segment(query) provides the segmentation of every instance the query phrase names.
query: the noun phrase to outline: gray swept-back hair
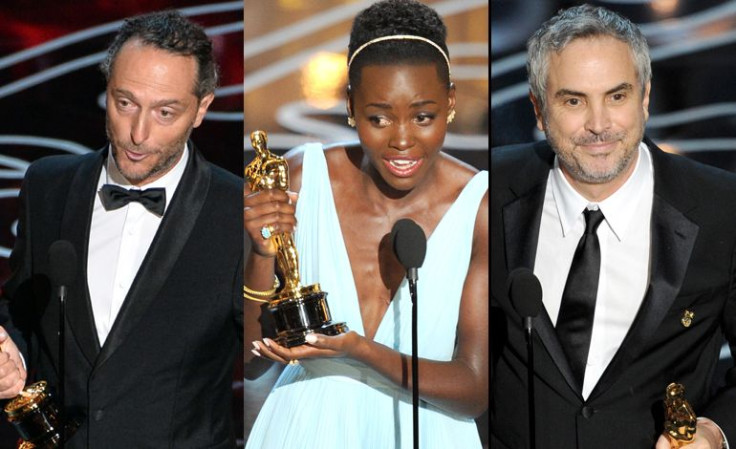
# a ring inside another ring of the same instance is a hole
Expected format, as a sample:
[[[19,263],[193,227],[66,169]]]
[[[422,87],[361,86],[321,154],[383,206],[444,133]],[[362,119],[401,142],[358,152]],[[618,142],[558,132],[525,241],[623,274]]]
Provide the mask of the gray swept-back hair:
[[[545,22],[531,37],[527,43],[527,70],[530,89],[543,111],[546,107],[546,92],[549,56],[552,51],[559,53],[571,42],[577,39],[604,36],[609,36],[628,44],[635,64],[638,80],[643,91],[647,82],[651,80],[652,75],[648,44],[638,27],[626,18],[604,8],[586,4],[559,11],[556,15]]]

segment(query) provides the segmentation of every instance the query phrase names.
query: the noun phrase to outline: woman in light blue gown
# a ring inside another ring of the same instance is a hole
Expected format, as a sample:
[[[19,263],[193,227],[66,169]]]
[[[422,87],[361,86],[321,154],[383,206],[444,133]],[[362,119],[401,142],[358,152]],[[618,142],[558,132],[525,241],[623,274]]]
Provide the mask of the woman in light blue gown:
[[[244,223],[252,244],[244,275],[248,292],[267,291],[273,287],[276,254],[271,240],[263,237],[263,230],[293,232],[302,284],[318,283],[327,294],[333,322],[346,322],[351,331],[337,336],[310,334],[306,345],[287,348],[259,335],[260,303],[246,300],[246,338],[253,340],[253,355],[287,365],[264,404],[247,442],[248,449],[412,448],[411,301],[403,267],[392,252],[389,235],[395,222],[405,217],[416,221],[428,237],[426,257],[418,275],[418,332],[419,439],[421,448],[477,448],[481,446],[474,418],[485,411],[488,403],[488,176],[441,151],[449,124],[454,116],[455,94],[442,20],[433,9],[413,0],[384,0],[365,9],[354,20],[348,52],[348,122],[358,130],[359,144],[327,147],[312,143],[287,152],[292,192],[245,190]]]

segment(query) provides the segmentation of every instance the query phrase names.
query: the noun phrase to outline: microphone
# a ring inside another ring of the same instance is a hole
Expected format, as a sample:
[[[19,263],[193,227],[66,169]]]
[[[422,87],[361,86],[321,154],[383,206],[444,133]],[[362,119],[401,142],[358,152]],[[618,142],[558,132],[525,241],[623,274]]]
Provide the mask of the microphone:
[[[73,282],[76,275],[77,261],[76,251],[70,242],[65,240],[59,240],[52,243],[48,251],[49,265],[49,276],[53,285],[59,288],[59,293],[63,292],[65,296],[67,287]]]
[[[542,306],[542,290],[540,282],[530,269],[524,267],[520,267],[512,271],[508,279],[507,286],[508,292],[512,305],[517,312],[524,320],[524,326],[529,336],[531,334],[532,324],[532,318],[536,317],[541,310]]]
[[[67,294],[67,288],[75,280],[77,265],[77,257],[76,250],[70,242],[65,240],[59,240],[52,243],[48,251],[49,265],[49,275],[53,286],[58,287],[59,309],[59,327],[57,333],[59,343],[58,356],[58,367],[59,371],[58,378],[59,416],[60,448],[64,449],[66,438],[65,382],[65,302]]]
[[[411,283],[416,281],[418,277],[417,269],[422,266],[426,253],[426,237],[422,228],[411,219],[405,218],[397,221],[394,225],[391,232],[391,237],[393,248],[398,260],[407,271],[407,277]]]
[[[397,221],[394,225],[391,232],[392,245],[398,260],[407,271],[407,276],[412,304],[412,356],[411,360],[412,372],[413,435],[413,445],[415,449],[419,448],[418,406],[419,402],[418,377],[417,307],[417,294],[416,283],[418,279],[418,269],[423,263],[426,253],[426,237],[422,228],[410,219],[405,218]]]
[[[532,326],[532,319],[538,315],[542,307],[542,288],[538,279],[529,268],[520,267],[510,273],[507,283],[508,294],[513,307],[523,318],[527,345],[527,375],[528,397],[528,420],[530,444],[530,449],[536,449],[535,422],[534,377]]]

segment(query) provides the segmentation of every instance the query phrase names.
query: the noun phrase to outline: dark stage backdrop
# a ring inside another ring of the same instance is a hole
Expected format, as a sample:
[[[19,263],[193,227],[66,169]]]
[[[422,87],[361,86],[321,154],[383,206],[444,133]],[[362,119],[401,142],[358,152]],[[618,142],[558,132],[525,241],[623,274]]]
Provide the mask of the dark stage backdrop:
[[[93,151],[105,145],[104,77],[97,67],[123,18],[155,10],[178,9],[205,28],[213,40],[217,59],[221,69],[221,82],[214,102],[202,125],[192,133],[192,139],[207,159],[242,176],[243,94],[243,1],[220,2],[201,0],[130,0],[126,1],[90,0],[82,2],[74,0],[3,0],[0,4],[0,283],[9,276],[8,256],[13,246],[18,209],[17,195],[23,175],[30,162],[47,155]],[[242,363],[238,363],[234,375],[233,393],[235,398],[234,415],[241,447],[243,415]],[[0,420],[0,448],[11,447],[16,435],[2,416]],[[234,210],[233,219],[239,219],[240,207]]]
[[[529,100],[525,66],[525,42],[541,24],[561,8],[586,3],[602,6],[623,14],[639,26],[649,42],[653,73],[648,122],[646,132],[661,148],[731,171],[736,171],[736,82],[733,75],[736,71],[736,0],[616,0],[594,1],[522,0],[492,0],[491,5],[491,147],[544,139],[543,134],[536,130],[533,110]],[[723,379],[724,370],[733,363],[728,348],[724,345],[716,379]]]

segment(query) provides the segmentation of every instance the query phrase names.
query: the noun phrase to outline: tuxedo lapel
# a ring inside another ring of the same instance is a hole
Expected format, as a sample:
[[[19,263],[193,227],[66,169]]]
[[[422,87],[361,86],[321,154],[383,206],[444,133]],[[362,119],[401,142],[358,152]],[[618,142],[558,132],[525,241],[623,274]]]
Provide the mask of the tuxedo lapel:
[[[87,360],[93,365],[99,351],[99,343],[95,326],[87,282],[87,264],[89,233],[97,183],[99,178],[105,156],[107,150],[102,150],[95,153],[86,155],[75,173],[68,191],[61,224],[60,239],[68,240],[77,251],[77,272],[73,284],[69,289],[66,305],[67,321],[73,336]],[[49,328],[56,328],[59,324],[53,323],[43,323]]]
[[[545,193],[545,185],[543,182],[525,196],[503,208],[504,230],[507,252],[507,265],[510,271],[519,267],[533,268],[538,240],[540,222]],[[554,326],[544,306],[539,315],[533,319],[533,325],[539,338],[562,375],[572,390],[577,392],[581,391],[582,386],[578,385],[568,361],[557,337]]]
[[[655,195],[653,204],[651,248],[651,271],[650,282],[643,301],[633,323],[619,349],[591,394],[591,398],[604,391],[614,382],[645,346],[647,342],[659,326],[667,311],[676,298],[682,284],[698,232],[699,227],[688,219],[679,211],[660,197]]]
[[[97,369],[117,350],[144,314],[151,302],[155,300],[168,277],[192,231],[205,201],[210,183],[211,172],[205,161],[189,141],[190,157],[185,171],[157,232],[125,299],[122,307],[102,348],[96,364]]]
[[[511,200],[502,209],[504,228],[504,240],[506,251],[506,262],[509,272],[516,268],[521,267],[533,268],[537,245],[541,217],[547,179],[554,160],[554,153],[545,141],[537,144],[532,148],[533,157],[527,158],[527,162],[515,173],[505,174],[511,177],[508,188]]]
[[[548,146],[535,145],[537,156],[522,170],[511,184],[510,188],[517,198],[503,207],[504,240],[506,249],[506,262],[509,273],[519,267],[533,268],[535,259],[547,180],[555,155]],[[545,308],[533,320],[533,325],[540,340],[567,383],[573,391],[580,392],[582,386],[577,384],[571,368],[557,337],[553,324]]]
[[[541,182],[515,201],[506,205],[503,209],[504,235],[506,250],[506,261],[509,271],[519,267],[533,268],[538,240],[539,228],[545,191],[545,183]]]
[[[659,326],[667,311],[675,300],[682,285],[700,227],[685,216],[684,211],[691,210],[697,204],[688,204],[688,194],[681,190],[681,180],[672,172],[667,170],[666,165],[665,154],[649,140],[644,139],[651,151],[654,168],[655,191],[653,199],[651,225],[651,241],[650,282],[639,310],[627,334],[617,352],[591,393],[591,399],[602,393],[613,384],[634,358],[645,348],[648,341]],[[677,207],[672,203],[677,200]]]

